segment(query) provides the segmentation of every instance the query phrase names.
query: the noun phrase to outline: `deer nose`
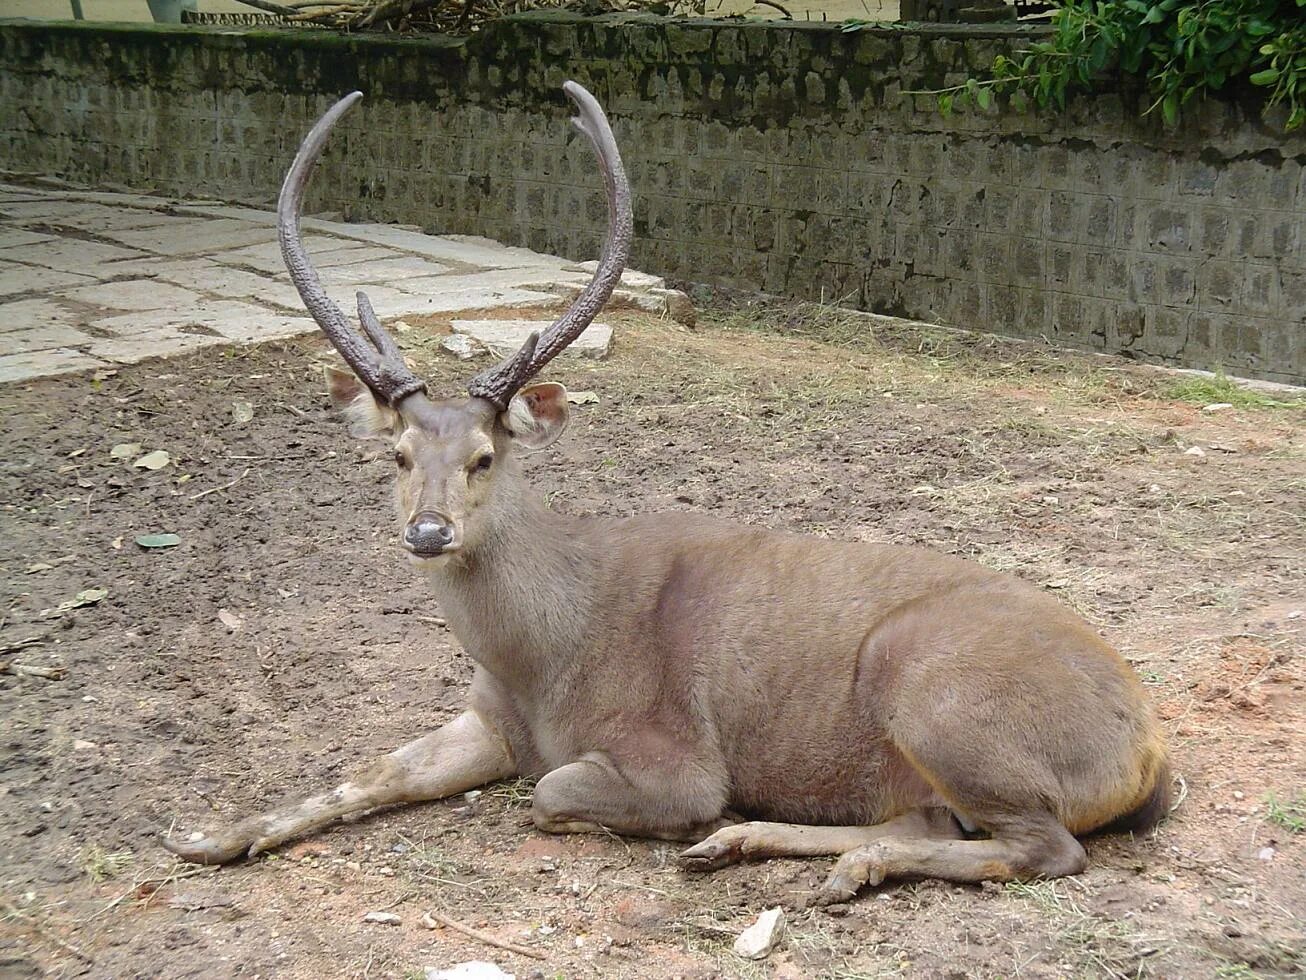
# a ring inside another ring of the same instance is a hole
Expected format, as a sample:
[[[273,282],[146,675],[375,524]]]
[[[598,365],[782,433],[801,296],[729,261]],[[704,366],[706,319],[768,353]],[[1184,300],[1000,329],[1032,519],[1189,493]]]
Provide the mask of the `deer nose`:
[[[403,543],[406,549],[415,554],[424,555],[437,555],[451,544],[454,538],[454,529],[442,516],[428,512],[422,512],[415,516],[406,526],[403,537]]]

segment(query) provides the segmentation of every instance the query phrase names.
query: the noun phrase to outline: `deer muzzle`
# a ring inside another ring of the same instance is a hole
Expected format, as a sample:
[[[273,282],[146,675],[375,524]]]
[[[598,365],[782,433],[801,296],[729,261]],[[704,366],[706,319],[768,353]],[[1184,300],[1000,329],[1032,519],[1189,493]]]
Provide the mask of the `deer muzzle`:
[[[405,528],[402,540],[404,548],[414,555],[420,557],[434,557],[452,550],[455,539],[455,529],[451,522],[441,515],[431,512],[420,512],[412,517]]]

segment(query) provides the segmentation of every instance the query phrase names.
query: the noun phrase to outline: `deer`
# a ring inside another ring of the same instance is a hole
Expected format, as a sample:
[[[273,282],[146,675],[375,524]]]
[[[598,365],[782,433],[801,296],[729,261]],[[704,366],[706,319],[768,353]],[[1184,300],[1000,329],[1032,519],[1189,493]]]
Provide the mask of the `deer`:
[[[1081,838],[1101,832],[1148,831],[1168,812],[1172,784],[1165,741],[1134,669],[1078,615],[1035,585],[967,560],[917,548],[805,536],[688,513],[610,518],[569,516],[544,506],[525,475],[522,458],[552,445],[568,427],[569,405],[563,384],[533,379],[595,319],[621,277],[633,242],[631,191],[609,122],[595,97],[575,82],[565,83],[575,126],[592,143],[607,194],[608,226],[597,270],[565,312],[508,358],[470,379],[465,394],[437,398],[410,369],[363,292],[356,295],[361,334],[325,292],[300,239],[299,222],[305,188],[331,129],[363,95],[355,91],[330,108],[304,139],[281,188],[276,221],[285,262],[304,304],[350,370],[328,369],[329,395],[358,436],[385,440],[394,453],[400,546],[424,576],[454,636],[475,664],[463,712],[324,793],[275,808],[211,834],[163,842],[190,863],[219,864],[258,854],[338,820],[397,805],[446,798],[509,777],[532,777],[531,820],[537,830],[554,834],[598,832],[685,843],[678,861],[689,872],[775,857],[835,857],[828,879],[806,899],[816,906],[844,901],[888,879],[935,878],[964,883],[1052,878],[1080,873],[1088,861]]]

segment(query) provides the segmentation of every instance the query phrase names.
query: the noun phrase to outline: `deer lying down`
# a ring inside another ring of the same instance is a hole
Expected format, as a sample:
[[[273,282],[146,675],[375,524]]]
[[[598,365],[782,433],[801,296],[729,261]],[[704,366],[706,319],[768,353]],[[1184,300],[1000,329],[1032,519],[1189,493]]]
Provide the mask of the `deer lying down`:
[[[333,372],[329,390],[359,433],[393,440],[403,548],[427,577],[454,634],[477,664],[465,712],[326,794],[288,805],[194,842],[167,841],[171,851],[193,862],[217,863],[259,853],[339,818],[392,804],[438,799],[517,774],[538,777],[531,813],[539,830],[558,833],[599,831],[695,843],[681,857],[687,869],[707,870],[752,857],[841,855],[815,902],[838,902],[889,877],[924,876],[963,882],[1071,875],[1086,867],[1078,834],[1150,827],[1166,812],[1170,783],[1163,740],[1132,669],[1075,614],[1027,583],[962,560],[908,548],[843,543],[740,526],[689,514],[612,519],[576,519],[547,510],[521,473],[520,457],[554,443],[568,425],[568,404],[561,384],[526,382],[590,324],[620,278],[633,236],[629,188],[607,119],[590,93],[570,82],[565,87],[602,166],[611,223],[597,272],[570,309],[511,358],[471,380],[467,397],[433,398],[408,368],[361,293],[357,300],[366,342],[325,294],[299,239],[299,211],[309,175],[335,122],[362,96],[354,92],[331,109],[308,135],[286,178],[279,204],[281,249],[305,304],[354,373]]]

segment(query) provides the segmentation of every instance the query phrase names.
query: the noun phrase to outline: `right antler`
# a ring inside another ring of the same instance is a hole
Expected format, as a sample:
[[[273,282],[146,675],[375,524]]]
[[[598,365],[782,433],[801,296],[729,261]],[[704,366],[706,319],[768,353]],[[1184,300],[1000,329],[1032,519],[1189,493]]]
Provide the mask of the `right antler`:
[[[405,398],[426,390],[426,384],[407,368],[397,345],[381,326],[366,295],[360,291],[357,295],[360,322],[371,341],[370,345],[348,324],[342,311],[326,293],[301,241],[299,223],[303,197],[313,169],[336,122],[363,97],[361,92],[353,92],[340,100],[320,119],[305,138],[285,178],[278,202],[278,233],[283,257],[290,276],[310,314],[357,376],[385,404],[396,406]]]
[[[596,152],[604,180],[609,212],[609,226],[598,266],[590,282],[573,303],[542,335],[532,333],[518,352],[510,358],[473,378],[468,387],[470,395],[488,400],[502,410],[524,383],[585,330],[606,302],[620,279],[629,255],[633,233],[630,188],[613,134],[601,106],[589,92],[574,81],[567,81],[562,88],[577,106],[578,114],[571,122],[589,138]]]

